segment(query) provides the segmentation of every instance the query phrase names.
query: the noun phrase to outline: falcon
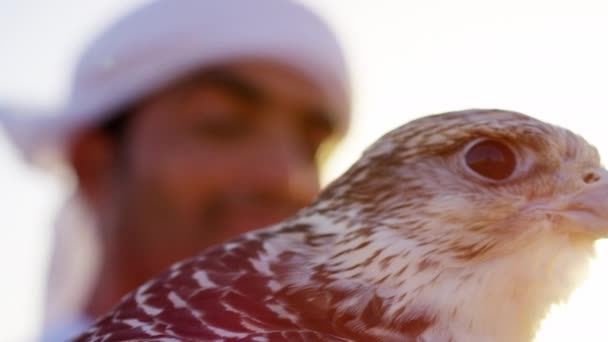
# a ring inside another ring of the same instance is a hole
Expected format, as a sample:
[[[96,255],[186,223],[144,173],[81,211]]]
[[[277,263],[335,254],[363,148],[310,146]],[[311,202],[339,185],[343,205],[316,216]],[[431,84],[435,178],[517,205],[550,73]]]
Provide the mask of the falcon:
[[[608,179],[595,148],[572,132],[515,112],[499,110],[470,110],[423,117],[389,132],[364,152],[360,160],[322,192],[315,202],[282,223],[247,234],[173,266],[168,271],[135,290],[75,341],[350,341],[483,342],[530,341],[551,304],[565,300],[584,277],[597,239],[608,236]]]

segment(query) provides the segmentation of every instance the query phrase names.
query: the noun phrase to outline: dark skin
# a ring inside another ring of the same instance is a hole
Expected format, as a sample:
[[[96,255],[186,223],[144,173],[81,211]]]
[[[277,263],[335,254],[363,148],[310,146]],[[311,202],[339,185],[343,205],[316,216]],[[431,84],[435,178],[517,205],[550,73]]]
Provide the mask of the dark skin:
[[[72,164],[78,177],[80,190],[90,206],[97,221],[103,254],[100,274],[84,312],[94,318],[110,309],[122,296],[177,261],[195,254],[210,246],[227,240],[252,229],[263,227],[284,219],[311,202],[319,190],[317,155],[319,148],[333,133],[334,125],[328,114],[329,106],[322,91],[300,73],[282,65],[257,61],[243,61],[196,73],[141,101],[130,110],[117,135],[98,129],[83,133],[74,143],[71,155]]]

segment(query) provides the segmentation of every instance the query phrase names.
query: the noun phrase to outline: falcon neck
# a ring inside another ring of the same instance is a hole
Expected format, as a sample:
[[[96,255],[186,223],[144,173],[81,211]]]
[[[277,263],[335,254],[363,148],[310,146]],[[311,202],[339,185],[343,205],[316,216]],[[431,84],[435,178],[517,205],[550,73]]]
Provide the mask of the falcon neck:
[[[425,246],[408,239],[399,239],[392,230],[371,230],[361,227],[343,227],[342,233],[332,237],[329,244],[315,247],[315,253],[311,255],[309,261],[314,274],[303,277],[305,281],[315,280],[321,283],[319,287],[352,295],[337,303],[336,311],[357,315],[363,320],[383,322],[382,332],[388,329],[404,330],[398,326],[412,323],[412,318],[426,322],[419,336],[431,341],[446,340],[474,342],[491,341],[502,342],[531,341],[539,326],[552,304],[566,299],[581,278],[580,272],[589,261],[589,248],[576,248],[567,237],[548,235],[509,255],[491,260],[453,267],[454,263],[433,252],[432,246]],[[379,318],[363,317],[370,314],[369,307],[375,301]],[[314,236],[324,236],[327,231],[313,229],[310,240],[315,240]]]

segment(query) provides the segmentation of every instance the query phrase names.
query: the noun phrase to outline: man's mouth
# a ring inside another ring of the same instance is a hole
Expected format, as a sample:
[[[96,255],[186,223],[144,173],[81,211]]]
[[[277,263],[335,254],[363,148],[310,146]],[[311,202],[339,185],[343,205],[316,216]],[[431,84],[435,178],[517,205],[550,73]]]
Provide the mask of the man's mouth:
[[[216,235],[221,236],[221,240],[225,240],[236,237],[242,234],[252,230],[265,227],[286,219],[297,210],[296,206],[287,204],[283,201],[274,200],[266,198],[259,198],[243,196],[239,198],[224,198],[211,204],[204,213],[205,226],[214,227]]]

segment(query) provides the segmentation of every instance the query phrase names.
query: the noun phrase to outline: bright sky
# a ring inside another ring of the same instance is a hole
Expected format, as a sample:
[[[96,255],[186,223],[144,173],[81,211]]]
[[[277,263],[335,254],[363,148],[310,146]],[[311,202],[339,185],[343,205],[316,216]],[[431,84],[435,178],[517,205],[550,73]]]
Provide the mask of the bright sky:
[[[608,140],[602,120],[608,112],[608,46],[608,3],[604,0],[521,0],[499,1],[477,0],[307,0],[333,23],[345,44],[355,79],[355,119],[351,133],[327,167],[325,181],[334,178],[356,159],[361,150],[385,131],[420,115],[460,109],[487,107],[517,110],[569,128],[584,136],[603,151],[604,160],[608,160]],[[111,19],[144,0],[115,0],[93,1],[69,0],[0,0],[0,102],[51,105],[59,103],[66,94],[70,69],[84,43]],[[0,207],[5,209],[0,219],[0,268],[4,274],[0,283],[0,341],[18,341],[32,336],[39,322],[46,257],[49,249],[50,223],[66,191],[49,176],[29,169],[19,162],[15,150],[0,137]],[[556,309],[543,327],[537,342],[578,341],[608,341],[608,331],[605,327],[608,315],[608,243],[603,243],[590,279],[573,297],[569,304]]]

